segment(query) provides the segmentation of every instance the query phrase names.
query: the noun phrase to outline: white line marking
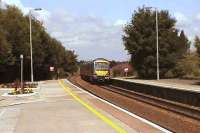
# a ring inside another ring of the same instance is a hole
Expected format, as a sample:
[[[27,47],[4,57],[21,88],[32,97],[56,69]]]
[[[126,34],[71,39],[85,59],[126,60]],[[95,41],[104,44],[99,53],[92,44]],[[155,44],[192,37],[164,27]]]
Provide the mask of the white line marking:
[[[5,93],[1,96],[6,97],[26,97],[33,96],[39,93],[37,92],[32,92],[34,93],[24,94],[11,95],[7,93]]]
[[[161,131],[165,133],[172,133],[172,132],[154,123],[139,116],[137,116],[137,115],[126,110],[111,103],[92,94],[85,90],[71,83],[70,81],[66,80],[64,81],[67,83],[68,83],[74,87],[78,88],[78,89],[83,91],[91,96],[96,98],[101,101],[119,110],[137,119],[145,123],[150,125],[155,128],[160,130]]]
[[[3,115],[3,120],[0,121],[0,131],[3,133],[14,133],[15,128],[19,117],[20,111],[20,109],[18,108],[7,108],[6,113],[7,114]]]
[[[44,101],[43,99],[37,99],[39,100],[29,101],[25,101],[13,103],[7,105],[1,106],[0,107],[6,107],[19,105],[23,104],[34,103]]]
[[[3,109],[0,114],[0,119],[6,111],[6,109]]]

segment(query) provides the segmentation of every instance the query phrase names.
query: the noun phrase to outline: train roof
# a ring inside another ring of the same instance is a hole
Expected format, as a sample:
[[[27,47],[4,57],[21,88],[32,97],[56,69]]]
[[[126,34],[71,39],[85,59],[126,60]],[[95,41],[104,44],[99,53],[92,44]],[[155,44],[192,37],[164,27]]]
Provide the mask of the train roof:
[[[89,61],[85,61],[82,63],[83,65],[86,64],[91,64],[91,63],[99,61],[110,62],[110,61],[104,58],[96,58],[96,59]]]
[[[93,61],[103,60],[108,62],[110,61],[104,58],[97,58],[92,61],[95,62]]]

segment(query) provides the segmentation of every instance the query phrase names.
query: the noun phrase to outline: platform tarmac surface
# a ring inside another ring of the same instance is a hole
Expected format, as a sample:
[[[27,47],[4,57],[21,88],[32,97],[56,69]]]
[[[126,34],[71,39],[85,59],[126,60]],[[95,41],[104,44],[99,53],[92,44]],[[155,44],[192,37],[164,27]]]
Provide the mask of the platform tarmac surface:
[[[153,80],[149,80],[139,79],[124,77],[116,77],[118,78],[113,78],[113,79],[129,82],[137,83],[142,84],[155,86],[166,87],[173,89],[187,91],[195,92],[196,93],[200,93],[200,88],[199,84],[200,86],[199,80],[192,80],[176,79],[167,79]]]
[[[120,111],[113,108],[94,97],[93,97],[84,91],[78,89],[66,82],[62,81],[51,80],[53,81],[45,81],[40,84],[41,89],[39,92],[39,96],[32,98],[32,102],[28,101],[21,104],[14,105],[10,106],[0,106],[0,133],[116,133],[118,132],[125,133],[149,132],[148,133],[162,132],[157,129],[141,122],[141,121],[135,119]],[[86,103],[89,107],[86,106],[75,98],[76,96]],[[89,109],[87,108],[91,108],[99,113],[100,117]],[[66,92],[66,89],[70,89],[70,92]],[[72,92],[75,96],[75,97],[70,94]]]

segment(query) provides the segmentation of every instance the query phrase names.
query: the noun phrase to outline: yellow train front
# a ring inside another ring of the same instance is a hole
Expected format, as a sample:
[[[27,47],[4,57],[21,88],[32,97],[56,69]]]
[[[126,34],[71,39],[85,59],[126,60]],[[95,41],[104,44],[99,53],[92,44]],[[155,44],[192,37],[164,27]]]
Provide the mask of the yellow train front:
[[[80,74],[82,78],[82,79],[87,80],[93,82],[106,82],[110,80],[110,62],[107,60],[102,58],[98,58],[94,60],[93,61],[84,63],[80,68]]]

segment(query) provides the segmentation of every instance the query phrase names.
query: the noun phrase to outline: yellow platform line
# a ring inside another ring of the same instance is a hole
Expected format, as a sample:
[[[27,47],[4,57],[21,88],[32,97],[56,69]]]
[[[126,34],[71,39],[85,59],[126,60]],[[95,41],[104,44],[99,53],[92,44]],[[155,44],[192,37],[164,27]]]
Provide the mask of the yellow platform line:
[[[60,87],[61,85],[63,89],[77,101],[80,103],[90,111],[96,115],[98,117],[109,125],[113,128],[119,133],[127,133],[127,131],[126,131],[122,128],[119,126],[114,122],[104,115],[99,112],[90,105],[83,100],[81,98],[71,91],[71,89],[64,84],[62,80],[59,80]]]

